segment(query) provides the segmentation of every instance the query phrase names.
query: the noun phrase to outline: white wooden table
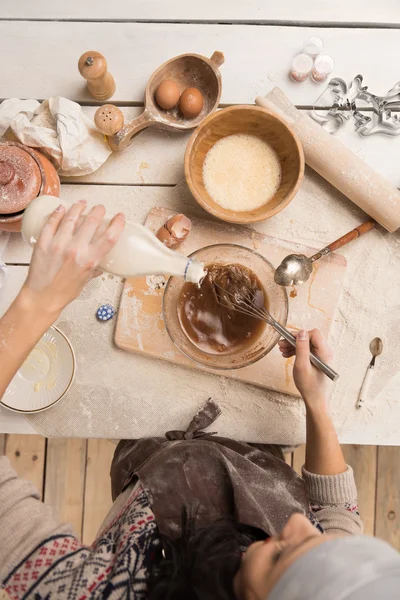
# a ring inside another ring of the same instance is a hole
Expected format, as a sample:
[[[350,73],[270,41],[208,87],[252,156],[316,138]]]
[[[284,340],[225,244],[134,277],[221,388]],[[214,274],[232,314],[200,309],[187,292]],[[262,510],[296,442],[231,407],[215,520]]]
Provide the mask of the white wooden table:
[[[62,3],[51,0],[3,0],[0,4],[0,53],[2,68],[0,83],[0,99],[11,97],[43,99],[58,94],[82,103],[86,115],[92,116],[97,108],[77,70],[77,60],[85,50],[94,49],[104,53],[117,85],[116,95],[109,101],[121,106],[127,121],[141,112],[145,85],[153,70],[170,57],[186,52],[195,52],[210,56],[216,50],[223,51],[226,61],[221,70],[223,80],[222,105],[253,103],[256,95],[267,93],[273,85],[278,85],[297,106],[305,110],[310,107],[324,88],[310,81],[302,84],[294,84],[287,76],[293,56],[301,49],[303,40],[310,35],[318,35],[324,40],[325,50],[335,58],[335,74],[349,81],[360,72],[372,91],[381,94],[394,85],[399,77],[394,61],[400,45],[400,4],[398,0],[365,1],[361,0],[283,0],[274,3],[263,0],[203,0],[197,3],[178,0],[71,0]],[[156,204],[170,205],[171,188],[183,178],[183,155],[189,134],[173,135],[148,129],[124,153],[112,156],[95,174],[70,180],[62,187],[62,196],[73,199],[85,197],[91,202],[102,201],[109,209],[124,208],[129,218],[142,220],[150,208]],[[339,134],[344,142],[376,169],[400,187],[399,153],[400,139],[383,136],[360,138],[350,125]],[[343,442],[400,444],[400,433],[375,432],[374,424],[342,431]],[[15,279],[21,279],[29,261],[29,252],[17,234],[13,234],[5,254],[6,263],[20,270]],[[314,229],[306,226],[298,242],[313,245],[324,245],[340,233],[328,224],[317,220]],[[0,432],[33,432],[32,428],[23,418],[0,410]],[[287,239],[292,238],[284,211],[279,218],[256,227],[261,231],[276,232]],[[397,397],[400,381],[398,376],[385,391],[387,401]],[[358,224],[359,215],[351,205],[348,210],[348,224]],[[2,297],[2,302],[7,303],[11,299]]]

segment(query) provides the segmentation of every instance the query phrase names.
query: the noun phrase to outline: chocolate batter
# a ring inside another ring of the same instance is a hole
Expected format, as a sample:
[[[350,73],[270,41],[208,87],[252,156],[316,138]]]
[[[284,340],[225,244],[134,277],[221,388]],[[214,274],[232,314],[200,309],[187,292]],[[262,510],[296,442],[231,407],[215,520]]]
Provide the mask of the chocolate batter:
[[[199,288],[196,284],[187,283],[183,286],[178,305],[179,317],[183,330],[192,342],[199,348],[209,353],[221,353],[232,352],[240,346],[248,346],[258,338],[264,329],[265,323],[248,315],[239,312],[233,308],[232,302],[240,303],[242,299],[249,301],[257,307],[267,306],[267,299],[261,283],[256,275],[249,269],[239,264],[224,265],[218,264],[206,265],[207,275]]]

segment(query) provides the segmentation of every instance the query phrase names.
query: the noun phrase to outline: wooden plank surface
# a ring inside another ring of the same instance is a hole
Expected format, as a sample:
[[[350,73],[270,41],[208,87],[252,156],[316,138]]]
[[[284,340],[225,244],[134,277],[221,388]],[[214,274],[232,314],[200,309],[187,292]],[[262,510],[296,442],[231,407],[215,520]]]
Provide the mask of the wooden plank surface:
[[[400,458],[400,448],[387,446],[378,448],[378,470],[376,498],[376,512],[375,535],[387,541],[400,551],[400,472],[399,468]]]
[[[7,433],[5,443],[5,454],[9,459],[13,467],[21,477],[31,481],[42,495],[43,491],[46,441],[44,437],[37,435],[8,435]]]
[[[83,531],[82,540],[84,544],[89,545],[93,543],[100,527],[104,519],[112,506],[110,474],[110,467],[116,446],[113,442],[103,439],[88,439],[86,470],[85,493],[83,520]]]
[[[353,467],[358,495],[359,511],[364,524],[364,533],[367,535],[374,535],[375,511],[375,495],[376,483],[377,461],[377,446],[342,445],[342,448],[346,463]]]
[[[289,466],[293,466],[293,452],[288,452],[290,453],[284,453],[284,457],[285,461]]]
[[[175,185],[184,178],[183,160],[185,151],[191,132],[174,133],[161,131],[150,127],[134,137],[127,149],[120,153],[114,153],[109,158],[97,171],[87,176],[68,178],[63,179],[69,183],[76,183],[81,182],[99,184],[150,185]],[[400,149],[400,139],[395,136],[375,135],[367,137],[361,137],[355,130],[353,122],[349,121],[337,134],[341,141],[367,163],[398,187],[400,187],[400,173],[396,161],[388,160],[388,156],[398,153]],[[122,107],[126,123],[138,116],[142,111],[142,107]],[[83,106],[83,113],[93,120],[96,106]]]
[[[311,27],[290,27],[235,25],[164,24],[158,23],[42,22],[0,21],[1,46],[7,56],[7,68],[2,74],[0,85],[0,98],[15,97],[30,97],[45,98],[56,93],[77,100],[94,102],[77,70],[78,57],[86,50],[94,47],[106,56],[110,71],[115,76],[117,88],[112,102],[142,103],[145,86],[152,72],[167,59],[181,53],[194,52],[210,56],[216,49],[224,52],[227,61],[221,68],[223,83],[221,103],[252,103],[257,95],[265,93],[274,85],[279,85],[296,105],[311,105],[324,88],[310,80],[302,84],[295,83],[289,79],[288,72],[294,55],[301,50],[304,39],[311,35],[323,36],[326,51],[334,57],[336,66],[333,75],[350,80],[358,73],[363,73],[366,83],[377,94],[385,93],[397,80],[391,61],[382,60],[378,57],[394,55],[400,43],[400,30],[354,29]]]
[[[138,134],[124,151],[112,154],[100,168],[92,174],[80,177],[62,178],[68,183],[95,183],[147,185],[151,184],[174,185],[184,178],[183,162],[185,149],[192,132],[166,132],[149,127]],[[143,107],[121,107],[126,123],[143,113]],[[93,120],[97,106],[83,106],[83,113]]]
[[[5,434],[0,434],[0,456],[4,454],[5,450],[5,440],[6,442]]]
[[[59,519],[64,523],[71,523],[77,535],[81,539],[82,532],[85,477],[87,440],[72,438],[49,438],[47,444],[46,469],[46,478],[44,500],[47,504],[53,506]]]
[[[305,462],[305,445],[300,445],[293,453],[293,461],[292,465],[294,470],[300,475],[302,475],[302,468]]]
[[[293,0],[282,0],[278,2],[267,2],[263,0],[247,0],[243,2],[228,0],[204,0],[200,2],[185,2],[181,0],[115,0],[111,2],[107,0],[71,0],[67,2],[55,2],[51,0],[41,0],[35,4],[28,0],[4,0],[0,5],[0,18],[111,20],[191,21],[244,22],[281,21],[295,22],[364,23],[372,24],[379,23],[397,25],[400,19],[400,12],[397,0],[383,0],[378,4],[361,0],[354,0],[350,3],[345,0],[304,0],[300,2]]]

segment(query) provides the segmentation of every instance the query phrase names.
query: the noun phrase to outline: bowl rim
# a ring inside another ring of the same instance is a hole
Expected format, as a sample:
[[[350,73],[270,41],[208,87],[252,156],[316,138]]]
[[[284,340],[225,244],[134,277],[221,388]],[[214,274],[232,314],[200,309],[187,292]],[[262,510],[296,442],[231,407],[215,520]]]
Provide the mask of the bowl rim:
[[[47,406],[38,409],[28,410],[18,409],[11,407],[5,403],[0,398],[0,405],[10,411],[21,414],[34,414],[45,411],[53,407],[57,403],[66,395],[70,388],[75,378],[76,372],[76,356],[73,348],[71,343],[65,333],[56,326],[52,325],[45,331],[53,330],[57,331],[67,344],[71,353],[72,361],[72,371],[70,379],[64,391],[60,395],[60,396]]]
[[[236,366],[231,366],[227,367],[223,366],[214,366],[200,360],[194,358],[182,349],[176,342],[167,323],[165,316],[165,299],[167,292],[170,287],[172,279],[178,276],[170,276],[165,287],[162,300],[162,312],[164,325],[170,339],[178,350],[181,353],[195,363],[216,371],[231,371],[243,368],[251,365],[257,362],[266,356],[278,343],[279,337],[271,349],[265,351],[260,355]],[[188,259],[194,257],[198,252],[212,248],[229,247],[248,251],[252,254],[260,258],[274,270],[275,269],[271,262],[261,254],[250,248],[239,244],[229,243],[219,243],[217,244],[212,244],[199,248],[188,255]],[[282,325],[286,326],[289,313],[289,301],[286,287],[280,286],[284,294],[285,323]]]
[[[185,151],[184,160],[184,167],[185,179],[191,193],[199,205],[210,214],[223,221],[242,224],[254,223],[266,220],[277,214],[285,208],[292,200],[297,193],[304,178],[305,164],[304,153],[302,145],[298,136],[291,126],[283,119],[268,109],[254,105],[235,105],[218,110],[208,115],[198,126],[193,132],[189,140]],[[284,201],[274,208],[259,216],[252,215],[237,217],[238,212],[242,215],[245,211],[229,211],[231,215],[222,217],[213,210],[197,191],[194,186],[190,174],[190,160],[195,142],[202,129],[215,119],[219,119],[221,114],[232,113],[243,110],[260,114],[267,114],[281,124],[293,138],[299,155],[299,173],[297,181],[293,188]]]

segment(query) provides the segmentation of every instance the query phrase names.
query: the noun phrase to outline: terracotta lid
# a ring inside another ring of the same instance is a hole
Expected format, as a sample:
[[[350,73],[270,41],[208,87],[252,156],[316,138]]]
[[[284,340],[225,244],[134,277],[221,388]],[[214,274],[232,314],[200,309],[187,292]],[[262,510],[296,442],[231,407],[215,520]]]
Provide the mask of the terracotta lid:
[[[42,181],[42,176],[40,168],[37,161],[22,144],[6,142],[0,144],[0,214],[8,214],[17,213],[25,209],[32,199],[36,197],[39,193]]]

